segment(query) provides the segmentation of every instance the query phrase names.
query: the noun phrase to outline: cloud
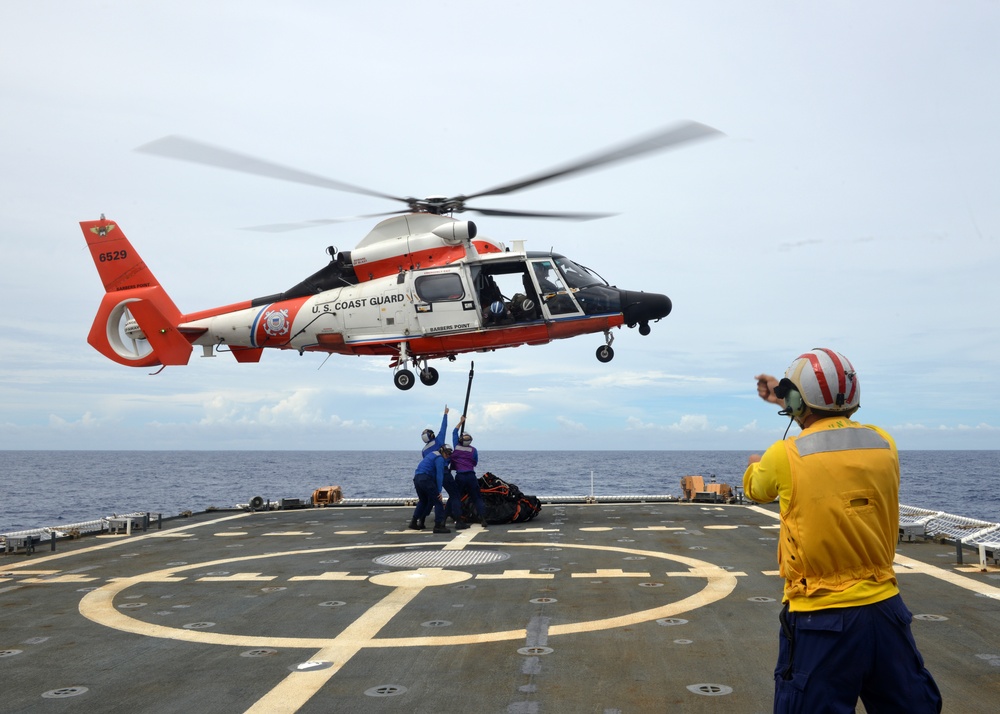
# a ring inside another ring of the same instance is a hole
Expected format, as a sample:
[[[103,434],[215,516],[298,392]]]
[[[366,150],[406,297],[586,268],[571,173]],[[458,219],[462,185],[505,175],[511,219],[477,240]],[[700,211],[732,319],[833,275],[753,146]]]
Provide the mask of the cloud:
[[[717,431],[727,431],[726,426],[712,427],[707,415],[683,415],[677,422],[670,424],[657,424],[643,421],[635,417],[629,417],[626,421],[626,430],[643,430],[664,431],[686,433]]]

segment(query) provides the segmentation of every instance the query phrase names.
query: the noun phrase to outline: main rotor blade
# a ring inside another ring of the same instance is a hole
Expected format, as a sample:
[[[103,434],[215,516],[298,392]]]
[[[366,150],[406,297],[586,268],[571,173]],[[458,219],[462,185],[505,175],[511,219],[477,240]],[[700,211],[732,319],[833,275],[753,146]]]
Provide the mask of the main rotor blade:
[[[481,208],[475,207],[468,207],[464,209],[467,212],[473,212],[489,216],[534,218],[555,219],[563,219],[583,221],[591,220],[610,217],[618,214],[613,213],[573,212],[537,212],[510,210]]]
[[[686,122],[667,129],[658,131],[647,136],[570,163],[555,167],[542,173],[476,193],[462,196],[464,200],[485,196],[506,194],[544,182],[572,174],[594,169],[607,164],[674,147],[692,141],[722,135],[718,130],[697,122]]]
[[[226,149],[172,134],[134,149],[139,152],[246,173],[319,187],[406,202],[403,198],[360,187],[273,163]]]
[[[398,211],[386,212],[353,216],[329,219],[317,219],[300,222],[272,224],[244,227],[243,230],[274,233],[287,232],[320,226],[353,221],[362,219],[395,215],[398,215],[412,212],[408,209]]]

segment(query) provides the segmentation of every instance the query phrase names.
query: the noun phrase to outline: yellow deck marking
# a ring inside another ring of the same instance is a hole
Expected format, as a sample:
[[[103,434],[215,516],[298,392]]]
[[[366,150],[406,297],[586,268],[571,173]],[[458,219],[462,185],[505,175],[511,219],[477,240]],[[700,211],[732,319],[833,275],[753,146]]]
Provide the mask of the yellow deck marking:
[[[314,534],[312,532],[290,531],[286,531],[282,532],[270,532],[262,534],[264,536],[309,536]]]
[[[541,573],[533,574],[528,570],[506,570],[501,574],[477,574],[475,579],[490,580],[515,579],[553,579],[555,574],[547,573]]]
[[[647,578],[651,577],[649,573],[639,572],[629,572],[627,573],[620,569],[597,569],[593,572],[586,573],[571,573],[572,578],[596,577],[619,578]]]
[[[309,661],[329,661],[333,663],[331,667],[317,670],[293,672],[247,710],[247,714],[293,714],[306,704],[340,668],[377,635],[382,628],[428,585],[461,582],[464,578],[459,579],[435,577],[445,572],[440,569],[419,569],[413,573],[395,572],[373,577],[372,581],[381,584],[393,584],[396,588],[352,623],[327,645],[315,652]]]
[[[366,580],[368,576],[351,576],[347,570],[342,572],[325,572],[322,574],[314,576],[294,576],[289,578],[289,581],[361,581]]]
[[[457,583],[472,578],[472,573],[436,568],[389,572],[369,577],[370,582],[393,590],[335,638],[250,636],[170,627],[135,619],[113,605],[116,596],[131,587],[153,582],[174,582],[186,579],[181,573],[287,556],[315,556],[320,553],[398,548],[398,544],[351,545],[223,558],[211,561],[171,567],[132,577],[115,579],[84,595],[79,604],[80,614],[95,622],[117,630],[142,635],[197,643],[247,647],[306,648],[314,651],[311,661],[331,662],[331,667],[293,672],[247,711],[257,714],[261,712],[291,713],[297,711],[359,651],[366,648],[426,647],[524,640],[527,634],[524,627],[503,631],[469,633],[461,635],[378,638],[377,633],[425,587]],[[638,550],[624,547],[577,544],[560,544],[563,549],[576,549],[616,555],[638,555],[687,567],[690,575],[697,573],[708,581],[700,591],[679,600],[641,611],[589,621],[563,623],[549,627],[549,636],[601,631],[679,615],[723,599],[735,589],[737,581],[733,573],[694,558],[657,551]],[[479,534],[490,535],[481,529],[469,529],[456,535],[450,543],[453,549],[462,548]],[[506,548],[552,546],[545,542],[526,543],[497,541],[488,544]],[[595,573],[609,573],[603,577],[649,577],[638,573],[625,574],[619,569],[599,570]],[[555,577],[551,574],[529,574],[520,577]]]
[[[654,526],[647,527],[641,527],[633,528],[634,531],[678,531],[687,530],[683,527]],[[583,530],[594,530],[592,529],[580,529]],[[611,530],[609,527],[607,530]]]
[[[1000,587],[992,586],[961,574],[900,555],[896,553],[895,562],[907,568],[907,571],[897,571],[897,575],[901,572],[925,574],[961,588],[995,599],[1000,599]]]
[[[719,568],[716,566],[710,566],[707,568],[692,568],[686,571],[669,571],[665,574],[669,577],[689,577],[708,578]],[[747,573],[740,571],[726,571],[735,577],[746,577]]]
[[[442,549],[448,551],[457,550],[462,550],[478,535],[485,532],[480,525],[479,527],[460,530],[456,534]]]
[[[240,582],[267,581],[275,580],[276,576],[264,576],[257,572],[255,573],[237,573],[226,576],[206,576],[198,579],[197,582],[221,582],[236,581]]]
[[[704,527],[705,530],[733,530],[738,528],[740,526],[732,525],[709,525]]]
[[[177,536],[175,531],[163,533],[159,532],[133,535],[124,539],[117,539],[111,542],[80,549],[55,553],[47,556],[36,557],[30,565],[35,565],[59,559],[120,546],[124,544],[133,544],[146,539]],[[216,519],[188,527],[203,527],[240,518],[249,517],[248,512]],[[24,568],[30,564],[26,563],[24,565],[14,564],[5,566],[6,570]]]
[[[602,532],[614,530],[612,527],[584,527],[579,529],[582,532]]]
[[[78,574],[65,574],[52,577],[43,577],[27,578],[20,581],[20,583],[42,583],[46,584],[53,583],[84,583],[99,580],[97,577],[88,577]]]
[[[235,537],[248,535],[247,531],[239,531],[235,532],[231,531],[221,532],[213,534],[216,537]]]

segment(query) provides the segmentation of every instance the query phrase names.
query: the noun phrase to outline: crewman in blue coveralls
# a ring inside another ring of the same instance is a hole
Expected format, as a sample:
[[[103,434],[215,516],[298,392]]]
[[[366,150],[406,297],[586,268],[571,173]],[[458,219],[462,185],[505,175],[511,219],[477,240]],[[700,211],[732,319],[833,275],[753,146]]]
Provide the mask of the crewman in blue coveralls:
[[[453,431],[453,441],[454,449],[451,459],[451,465],[455,472],[455,479],[459,489],[460,497],[467,496],[473,503],[479,522],[484,529],[488,526],[485,517],[485,508],[475,471],[475,467],[478,463],[478,452],[476,448],[471,446],[472,436],[466,432],[460,435],[459,431],[466,419],[464,414]]]
[[[446,469],[444,476],[443,487],[448,496],[445,519],[450,515],[455,522],[456,529],[462,529],[470,527],[461,521],[462,509],[459,489],[452,474],[450,469]],[[439,450],[445,443],[447,432],[448,407],[445,405],[440,431],[436,434],[429,428],[424,430],[421,435],[424,445],[422,449],[422,457]]]
[[[422,459],[415,472],[414,485],[419,500],[408,528],[419,530],[424,529],[424,520],[433,507],[435,515],[434,533],[448,533],[452,532],[445,525],[445,513],[443,503],[442,491],[445,473],[449,473],[448,461],[453,449],[447,445],[442,445],[439,450],[430,452]]]

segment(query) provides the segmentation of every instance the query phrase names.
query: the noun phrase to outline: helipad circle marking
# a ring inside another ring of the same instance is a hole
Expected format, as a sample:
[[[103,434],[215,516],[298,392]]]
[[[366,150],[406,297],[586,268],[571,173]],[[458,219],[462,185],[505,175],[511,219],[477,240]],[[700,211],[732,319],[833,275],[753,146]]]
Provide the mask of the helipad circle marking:
[[[395,588],[400,587],[424,587],[456,584],[472,578],[471,573],[456,571],[429,569],[419,569],[415,571],[398,571],[381,574],[371,577],[369,581],[378,585]]]
[[[319,603],[319,607],[338,607],[345,606],[347,602],[339,601],[328,601]]]
[[[202,571],[208,566],[231,565],[291,556],[314,556],[318,553],[369,549],[399,549],[399,544],[367,546],[348,545],[306,550],[274,552],[239,556],[174,568],[167,568],[113,581],[87,594],[80,600],[79,611],[87,619],[117,630],[148,636],[207,644],[249,647],[326,648],[337,642],[336,638],[320,637],[251,636],[178,628],[135,619],[113,607],[114,598],[128,588],[179,577],[186,571]],[[737,585],[736,576],[710,563],[674,553],[584,543],[566,544],[562,547],[620,555],[642,555],[653,560],[669,561],[697,573],[706,583],[701,590],[678,600],[647,609],[591,620],[561,623],[550,627],[548,636],[604,631],[677,615],[710,605],[729,596]],[[524,640],[525,628],[518,627],[509,630],[433,636],[369,638],[355,646],[362,648],[436,646],[516,640]],[[434,585],[451,585],[470,579],[472,574],[466,572],[429,569],[416,571],[388,573],[369,578],[370,583],[406,590]],[[542,547],[545,543],[504,543],[507,549]]]

